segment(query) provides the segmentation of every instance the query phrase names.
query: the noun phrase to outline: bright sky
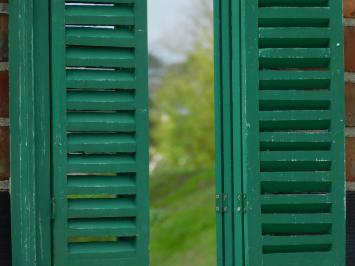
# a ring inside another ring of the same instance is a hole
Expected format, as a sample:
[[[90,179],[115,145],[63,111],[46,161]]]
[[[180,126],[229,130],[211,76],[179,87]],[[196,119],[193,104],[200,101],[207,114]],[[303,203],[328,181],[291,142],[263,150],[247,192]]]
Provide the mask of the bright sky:
[[[168,33],[172,31],[183,18],[184,12],[189,5],[187,4],[192,0],[148,0],[148,30],[149,48],[151,51],[158,52],[163,48],[158,44],[164,37],[164,33]],[[173,35],[168,34],[170,38]]]

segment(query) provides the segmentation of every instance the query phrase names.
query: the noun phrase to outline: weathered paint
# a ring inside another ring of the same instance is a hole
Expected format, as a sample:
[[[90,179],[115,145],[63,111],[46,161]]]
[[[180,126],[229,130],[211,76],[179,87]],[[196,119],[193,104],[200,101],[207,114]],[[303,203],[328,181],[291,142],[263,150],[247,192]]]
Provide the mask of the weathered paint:
[[[217,143],[220,154],[217,163],[217,194],[226,193],[234,202],[228,202],[228,212],[218,214],[218,265],[262,265],[266,266],[291,265],[345,265],[344,156],[343,41],[341,2],[334,0],[290,1],[268,0],[233,0],[234,8],[226,1],[216,1],[215,5],[219,11],[216,16],[216,93]],[[235,226],[233,232],[225,222],[231,213]],[[223,99],[227,99],[231,111],[226,112]],[[230,35],[224,38],[223,29],[227,28]],[[231,248],[235,250],[233,254],[226,253]],[[224,58],[223,53],[232,55]],[[229,10],[222,12],[223,6]],[[238,249],[238,240],[242,247]],[[240,216],[244,222],[239,223]]]
[[[241,124],[237,121],[241,120],[240,99],[240,58],[240,19],[240,1],[221,1],[215,0],[214,5],[215,27],[215,93],[216,133],[216,189],[217,195],[225,195],[227,208],[225,212],[218,212],[217,219],[217,244],[218,248],[217,265],[242,265],[244,260],[243,243],[243,225],[242,221],[243,215],[243,207],[241,203],[243,198],[241,170],[240,164],[241,158]],[[239,235],[236,239],[235,235]]]
[[[49,165],[50,161],[49,150],[49,71],[48,34],[48,1],[30,1],[12,0],[10,4],[10,36],[9,40],[10,60],[10,114],[12,118],[10,126],[11,134],[11,190],[13,266],[20,266],[46,266],[51,265],[50,253],[47,248],[51,246],[50,235],[50,176]]]
[[[147,74],[147,4],[146,0],[121,0],[99,1],[77,0],[84,5],[68,5],[72,1],[54,0],[51,5],[52,117],[52,123],[53,215],[53,256],[55,265],[135,265],[143,266],[149,264],[148,249],[149,230],[148,195],[148,101]],[[112,4],[100,6],[85,5],[90,2]],[[82,25],[107,26],[111,27],[87,27]]]

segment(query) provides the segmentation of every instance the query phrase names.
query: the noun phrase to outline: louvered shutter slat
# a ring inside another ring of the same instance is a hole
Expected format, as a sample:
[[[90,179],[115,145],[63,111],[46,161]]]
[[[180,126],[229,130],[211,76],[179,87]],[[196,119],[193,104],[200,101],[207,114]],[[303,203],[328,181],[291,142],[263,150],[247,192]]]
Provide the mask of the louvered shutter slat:
[[[120,91],[112,92],[102,92],[98,91],[90,92],[78,92],[72,91],[67,94],[68,108],[69,110],[78,111],[84,111],[97,110],[101,111],[130,110],[134,110],[135,108],[134,96],[133,92]]]
[[[147,85],[146,0],[82,0],[72,1],[58,0],[52,6],[52,25],[53,129],[53,192],[54,196],[53,255],[55,265],[120,266],[141,266],[149,264],[148,253],[148,127],[147,108],[148,104]]]
[[[73,175],[68,178],[68,194],[75,195],[103,195],[107,194],[112,195],[132,195],[136,194],[137,190],[134,176],[130,174],[121,174],[118,176],[111,176],[89,175]]]
[[[102,89],[113,89],[117,88],[124,89],[134,89],[136,85],[136,81],[134,77],[134,73],[132,71],[122,70],[102,71],[94,69],[83,70],[81,69],[69,69],[67,71],[67,75],[66,79],[67,87],[75,89],[91,89],[95,90]]]
[[[72,237],[82,236],[86,237],[89,236],[93,237],[97,236],[99,237],[103,235],[118,235],[126,237],[134,237],[137,233],[136,225],[134,220],[127,218],[107,218],[103,219],[81,219],[73,220],[69,222],[69,235]]]
[[[259,6],[276,6],[297,7],[323,7],[327,5],[328,1],[329,0],[260,0],[259,2]]]
[[[71,132],[80,131],[87,131],[120,132],[133,132],[135,129],[135,121],[133,113],[91,113],[83,112],[81,113],[78,112],[74,113],[68,113],[68,128]]]
[[[68,151],[71,152],[99,153],[112,152],[119,152],[134,153],[136,150],[136,143],[134,137],[128,134],[69,134],[68,137]]]
[[[72,48],[67,48],[67,66],[81,67],[106,67],[129,68],[135,66],[135,60],[134,53],[133,49],[123,48],[99,48],[76,47]]]
[[[134,25],[134,13],[132,7],[128,6],[97,6],[90,5],[86,6],[66,6],[66,23],[72,25],[96,25],[101,26],[124,25]]]
[[[68,206],[68,218],[93,218],[97,217],[101,218],[118,217],[131,217],[136,215],[136,206],[134,200],[131,198],[122,199],[116,198],[118,199],[70,199]]]
[[[259,44],[261,48],[310,48],[327,47],[329,43],[330,33],[330,28],[307,28],[307,31],[300,27],[292,27],[284,28],[286,27],[265,28],[261,27],[259,30]]]
[[[245,71],[242,82],[243,90],[242,110],[246,110],[243,122],[244,147],[243,182],[247,194],[248,204],[244,220],[247,225],[246,238],[247,265],[279,266],[284,265],[344,265],[344,143],[343,134],[344,120],[342,92],[343,88],[341,1],[331,0],[255,0],[242,2],[242,22],[244,17],[246,22],[242,26],[243,60]]]
[[[259,27],[290,27],[294,26],[303,27],[326,27],[329,22],[329,14],[330,16],[329,8],[322,7],[320,8],[310,8],[288,7],[263,7],[259,9]]]
[[[68,45],[79,46],[91,46],[98,47],[102,46],[109,47],[135,47],[135,39],[134,35],[131,30],[121,29],[97,28],[67,28],[66,31],[66,42]]]
[[[114,261],[116,259],[122,259],[135,256],[135,243],[129,240],[125,240],[118,243],[109,243],[105,242],[99,243],[77,243],[69,245],[69,258],[75,266],[83,262],[86,265],[93,266],[97,265],[103,260],[109,258]],[[134,263],[134,261],[123,262],[127,264],[121,264],[123,265],[128,265],[130,263]],[[108,265],[115,265],[114,262],[111,264],[105,264]]]
[[[321,48],[322,49],[308,48],[265,48],[259,50],[260,67],[265,68],[295,68],[308,67],[319,68],[326,67],[329,62],[330,58],[330,50]]]

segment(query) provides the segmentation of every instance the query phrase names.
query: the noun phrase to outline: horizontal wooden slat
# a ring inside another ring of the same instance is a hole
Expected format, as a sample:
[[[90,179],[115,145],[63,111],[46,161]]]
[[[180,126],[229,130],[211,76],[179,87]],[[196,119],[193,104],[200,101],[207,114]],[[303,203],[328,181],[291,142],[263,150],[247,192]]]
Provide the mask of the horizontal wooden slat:
[[[266,246],[294,246],[303,245],[305,246],[309,245],[322,244],[331,244],[333,239],[334,238],[330,235],[311,235],[307,236],[264,236],[263,239],[263,245]]]
[[[72,25],[96,25],[94,26],[103,25],[134,25],[134,14],[131,6],[98,6],[88,5],[86,6],[66,6],[66,23]]]
[[[136,144],[135,137],[129,134],[99,134],[89,133],[87,134],[72,134],[68,135],[68,152],[75,152],[96,153],[100,153],[125,152],[131,153],[135,152],[136,148]]]
[[[309,265],[313,265],[316,260],[317,265],[326,265],[333,259],[334,253],[330,251],[323,251],[317,252],[313,251],[309,252],[303,251],[305,252],[293,252],[295,253],[289,252],[278,253],[264,254],[263,259],[264,266],[283,266],[287,265],[290,266]]]
[[[291,26],[306,27],[323,27],[328,26],[329,22],[330,15],[330,11],[329,7],[265,7],[260,7],[259,10],[259,26],[264,27],[284,27]]]
[[[110,113],[88,112],[75,113],[69,113],[67,117],[67,130],[71,131],[94,132],[134,132],[136,128],[134,114],[128,113]]]
[[[134,217],[136,214],[136,207],[134,199],[122,198],[115,198],[113,199],[70,199],[68,203],[68,218],[96,218],[123,217]]]
[[[127,258],[132,257],[136,255],[136,249],[135,245],[133,241],[121,241],[114,242],[102,242],[80,243],[73,243],[69,245],[69,261],[71,261],[72,265],[79,265],[76,263],[77,259],[79,263],[83,263],[83,261],[87,260],[86,265],[99,265],[100,261],[102,264],[106,259],[110,258],[110,260],[121,258]],[[122,266],[131,264],[124,264],[128,262],[124,261],[117,261],[110,264],[105,263],[104,265],[111,266],[115,265]]]
[[[260,173],[260,177],[262,181],[275,182],[327,182],[331,181],[332,176],[331,173],[327,172],[321,172],[306,171],[302,172],[284,172],[272,173],[268,172]]]
[[[135,160],[133,156],[127,155],[117,154],[119,155],[68,155],[68,173],[127,173],[131,173],[136,171],[136,164]]]
[[[101,48],[93,47],[68,47],[66,53],[66,62],[67,66],[72,67],[106,67],[113,68],[111,67],[124,68],[131,68],[135,66],[135,61],[134,50],[127,48]]]
[[[326,48],[264,48],[259,50],[259,62],[261,67],[264,68],[310,68],[308,67],[316,68],[320,68],[325,67],[329,64],[330,56],[330,49]]]
[[[290,143],[297,142],[310,142],[308,143],[316,142],[314,143],[323,142],[330,142],[332,139],[332,135],[331,133],[315,132],[271,132],[273,133],[267,132],[262,132],[264,133],[260,133],[260,141],[263,142],[286,142]]]
[[[74,175],[68,176],[68,194],[75,195],[132,195],[136,193],[136,183],[134,177],[127,175],[120,174],[118,175],[105,175]]]
[[[80,236],[84,237],[105,236],[128,237],[132,236],[136,236],[137,232],[136,224],[134,219],[120,218],[103,218],[99,219],[72,219],[68,221],[69,232],[69,236],[73,237],[73,236],[77,237]]]
[[[66,45],[83,46],[87,46],[110,47],[135,47],[135,37],[133,31],[129,30],[121,29],[95,28],[93,28],[81,27],[83,28],[75,27],[71,28],[66,28]]]
[[[263,151],[262,153],[261,151],[261,156],[260,160],[263,161],[328,161],[332,160],[332,153],[328,151]]]
[[[329,111],[264,111],[260,113],[260,129],[263,131],[272,131],[295,130],[328,130],[330,125],[330,121],[332,118],[332,113]]]
[[[275,224],[331,224],[334,218],[331,214],[262,214],[262,223],[266,224],[270,223]]]
[[[131,4],[135,3],[136,0],[67,0],[66,3],[98,3],[109,4],[113,3],[118,4]]]
[[[331,100],[331,95],[329,91],[304,91],[290,90],[284,91],[266,90],[262,90],[264,91],[260,91],[259,96],[260,94],[260,100],[277,100],[281,101],[282,100],[287,101],[285,100],[302,101],[322,101],[327,100],[327,101]]]
[[[304,193],[300,194],[266,194],[262,195],[261,202],[261,209],[262,213],[268,213],[273,214],[286,213],[290,214],[299,213],[327,213],[331,212],[332,201],[332,197],[328,194],[319,194],[321,193],[313,194],[309,194]]]
[[[302,132],[261,132],[260,135],[260,150],[265,151],[265,150],[276,151],[300,151],[315,150],[313,151],[322,150],[330,150],[332,142],[332,133]]]
[[[325,90],[329,89],[330,81],[330,73],[327,71],[302,71],[290,70],[286,71],[268,70],[263,70],[259,72],[260,85],[260,89],[263,90]]]
[[[130,71],[124,71],[116,70],[116,71],[85,69],[87,70],[79,69],[71,69],[67,71],[67,88],[94,89],[134,89],[136,85],[135,80],[135,76],[134,72]]]
[[[332,203],[332,197],[328,194],[273,194],[275,195],[270,194],[266,194],[261,197],[261,203],[265,205],[270,205],[281,204],[285,205],[300,204],[311,204]]]
[[[67,110],[80,111],[86,110],[91,111],[103,111],[134,110],[135,106],[135,101],[133,92],[125,91],[116,91],[112,92],[108,91],[75,91],[71,91],[67,93]]]
[[[329,171],[332,165],[331,162],[332,158],[330,152],[318,151],[300,151],[294,152],[286,151],[288,152],[280,151],[261,152],[260,165],[260,170],[263,172],[273,172],[296,171]]]
[[[327,47],[329,43],[330,33],[330,28],[307,28],[307,29],[299,27],[277,27],[275,28],[259,28],[259,44],[261,48],[282,48],[293,47],[306,48]]]
[[[284,91],[270,90],[261,90],[259,96],[259,102],[260,110],[325,110],[330,108],[330,104],[331,98],[329,91],[306,91],[288,90]]]
[[[327,6],[328,2],[328,0],[259,0],[259,6],[263,7],[268,6],[273,6],[280,7],[278,6],[295,7],[318,7]]]

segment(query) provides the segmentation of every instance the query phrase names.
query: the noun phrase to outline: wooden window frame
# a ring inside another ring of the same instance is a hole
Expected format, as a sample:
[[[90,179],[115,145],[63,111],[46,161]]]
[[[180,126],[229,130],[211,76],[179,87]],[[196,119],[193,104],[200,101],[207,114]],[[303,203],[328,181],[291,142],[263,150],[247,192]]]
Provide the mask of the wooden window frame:
[[[10,99],[11,166],[11,197],[13,266],[49,266],[51,262],[51,251],[43,252],[43,247],[51,247],[51,239],[50,160],[50,122],[49,101],[50,97],[49,60],[49,32],[48,1],[42,0],[10,0],[9,5],[10,22],[9,39]]]

